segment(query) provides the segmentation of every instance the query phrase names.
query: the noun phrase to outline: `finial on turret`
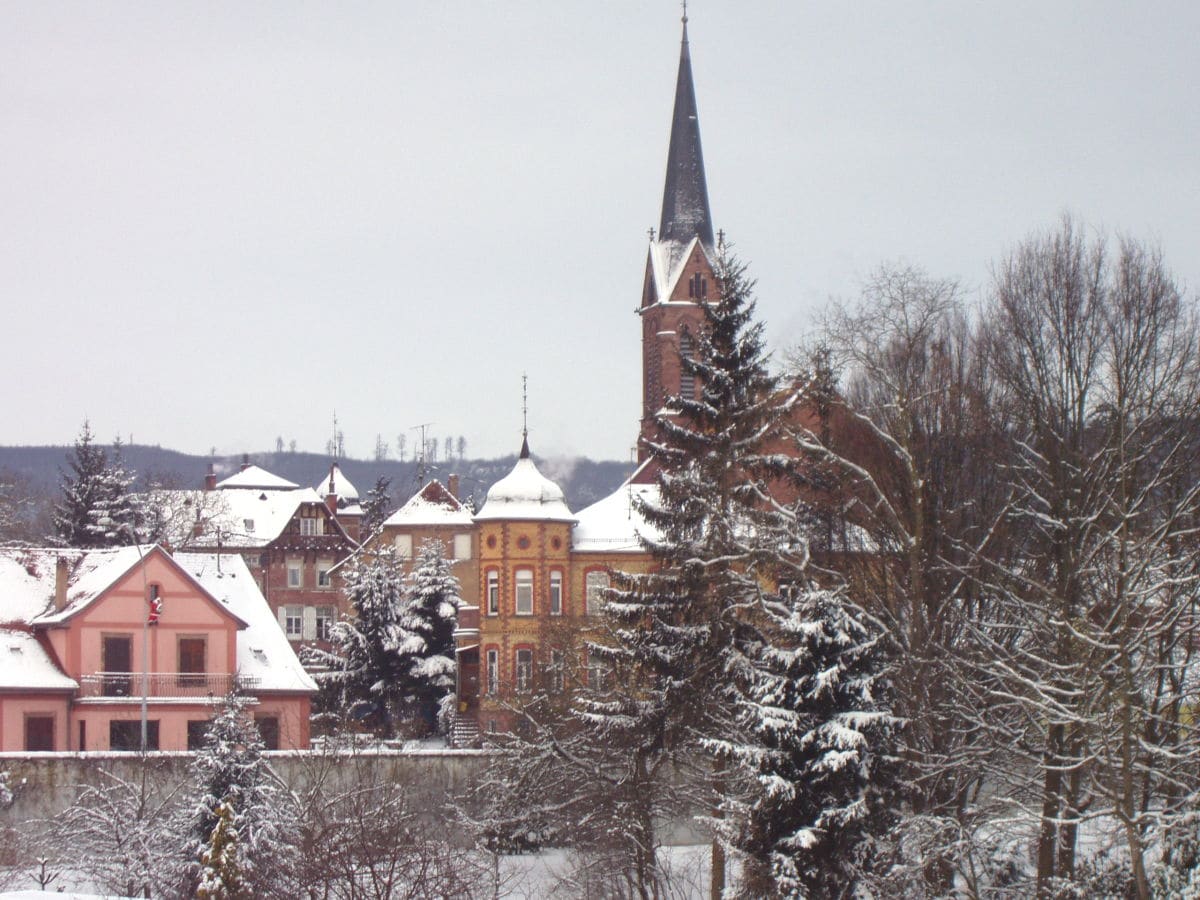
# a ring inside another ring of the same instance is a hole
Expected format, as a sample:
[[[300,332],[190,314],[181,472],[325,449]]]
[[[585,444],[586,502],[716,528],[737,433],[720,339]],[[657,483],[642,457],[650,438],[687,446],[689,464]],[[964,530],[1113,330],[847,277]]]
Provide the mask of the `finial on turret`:
[[[527,419],[528,408],[527,399],[527,373],[523,373],[522,378],[522,411],[523,423],[522,434],[524,439],[527,439],[528,434]]]
[[[688,21],[687,10],[687,0],[681,0],[682,12],[682,18],[681,20],[685,27]]]

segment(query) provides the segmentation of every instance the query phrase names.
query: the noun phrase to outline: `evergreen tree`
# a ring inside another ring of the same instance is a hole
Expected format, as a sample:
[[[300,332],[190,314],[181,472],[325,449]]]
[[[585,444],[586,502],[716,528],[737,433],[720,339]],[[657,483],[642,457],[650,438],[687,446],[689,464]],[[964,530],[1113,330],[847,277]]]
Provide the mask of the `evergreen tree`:
[[[895,821],[889,805],[895,793],[888,753],[897,723],[887,710],[889,695],[882,630],[836,591],[798,591],[795,602],[780,597],[764,604],[772,641],[750,660],[740,702],[746,745],[730,748],[731,756],[753,773],[759,787],[744,812],[744,825],[733,841],[751,859],[743,868],[742,893],[749,896],[852,897],[873,860],[870,839]]]
[[[363,513],[361,521],[361,540],[364,542],[379,531],[391,511],[391,499],[389,494],[391,479],[385,476],[379,476],[373,488],[368,491],[362,503]]]
[[[354,610],[354,615],[335,624],[331,630],[332,650],[308,649],[305,661],[329,667],[321,677],[322,689],[337,694],[340,708],[374,719],[384,737],[394,736],[396,718],[406,693],[412,637],[400,623],[405,603],[404,576],[401,562],[392,547],[359,557],[345,569],[344,590]]]
[[[193,761],[192,774],[197,792],[182,831],[188,859],[195,861],[207,855],[206,867],[219,874],[223,864],[233,866],[245,895],[270,896],[293,861],[290,840],[295,830],[282,794],[275,786],[263,755],[264,747],[259,731],[249,713],[247,699],[233,693],[225,698],[210,725],[203,745]],[[216,855],[218,836],[225,847],[236,844],[236,855],[223,861]],[[208,869],[198,870],[194,861],[184,880],[196,886]],[[229,893],[212,895],[232,897],[243,895]]]
[[[405,693],[416,705],[423,719],[431,724],[435,721],[439,701],[454,687],[456,666],[453,635],[457,624],[457,610],[461,604],[458,580],[453,574],[442,543],[435,539],[423,543],[419,549],[416,562],[408,578],[406,602],[400,623],[409,636],[406,646],[408,661]]]
[[[96,444],[89,423],[85,421],[72,449],[68,454],[69,474],[64,474],[62,481],[62,501],[55,506],[53,519],[57,542],[70,547],[90,548],[130,544],[137,540],[142,517],[138,501],[130,490],[134,478],[123,466],[120,441],[115,442],[111,459],[104,449]]]
[[[238,860],[238,834],[232,802],[226,801],[219,804],[215,812],[217,821],[207,845],[202,851],[200,879],[196,895],[199,900],[232,900],[245,896],[242,886]]]
[[[887,729],[864,730],[868,721],[891,722],[867,701],[879,664],[874,642],[830,596],[811,591],[806,573],[807,542],[798,516],[792,459],[780,452],[793,401],[768,371],[761,324],[754,321],[753,287],[742,264],[722,257],[717,266],[718,301],[703,305],[705,320],[694,360],[682,355],[679,365],[698,387],[693,397],[672,397],[656,420],[656,436],[648,445],[657,470],[657,496],[643,501],[641,511],[659,537],[643,541],[659,566],[645,575],[619,576],[606,609],[618,641],[612,648],[597,643],[593,651],[636,673],[640,702],[608,710],[596,703],[593,713],[635,719],[646,746],[657,752],[709,759],[714,833],[714,891],[723,883],[723,848],[730,844],[752,856],[747,869],[766,876],[754,888],[761,893],[787,895],[802,891],[808,871],[799,859],[814,833],[851,840],[859,808],[842,796],[864,800],[854,774],[869,779],[874,754]],[[809,788],[793,782],[798,773],[837,762],[844,768],[835,786]],[[804,678],[836,678],[845,667],[845,683],[830,697],[813,691]],[[831,756],[822,742],[838,739],[856,742]]]

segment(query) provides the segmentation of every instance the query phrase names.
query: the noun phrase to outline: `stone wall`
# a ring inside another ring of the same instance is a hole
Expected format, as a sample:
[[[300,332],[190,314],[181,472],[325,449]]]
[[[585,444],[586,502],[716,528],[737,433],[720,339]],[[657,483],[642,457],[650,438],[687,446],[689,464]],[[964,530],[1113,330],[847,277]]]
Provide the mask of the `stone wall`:
[[[138,784],[144,775],[153,794],[162,794],[188,782],[192,753],[154,752],[142,759],[137,753],[80,753],[0,754],[0,772],[5,772],[12,802],[0,804],[0,825],[15,826],[32,819],[47,819],[70,807],[81,785],[113,787],[116,780]],[[361,750],[329,753],[282,751],[264,754],[282,785],[301,794],[314,787],[333,794],[350,786],[382,779],[411,785],[413,799],[432,811],[441,809],[448,798],[465,790],[486,766],[487,752],[466,750],[409,751],[387,750]]]

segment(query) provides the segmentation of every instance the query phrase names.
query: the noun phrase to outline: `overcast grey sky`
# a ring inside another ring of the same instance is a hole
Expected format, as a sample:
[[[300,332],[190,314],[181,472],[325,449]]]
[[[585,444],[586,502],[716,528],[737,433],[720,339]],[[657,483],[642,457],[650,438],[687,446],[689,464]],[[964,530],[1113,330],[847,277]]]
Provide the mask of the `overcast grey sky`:
[[[278,434],[308,450],[323,449],[335,408],[352,456],[370,456],[375,441],[430,421],[437,436],[465,434],[470,455],[501,455],[519,446],[522,371],[529,374],[531,442],[536,452],[626,459],[636,433],[640,391],[638,303],[649,226],[658,222],[678,50],[679,6],[670,0],[322,3],[0,2],[0,296],[4,301],[0,443],[69,443],[86,415],[97,432],[194,452],[268,449]],[[850,296],[879,262],[904,260],[985,291],[993,259],[1069,210],[1091,225],[1156,241],[1191,293],[1200,287],[1200,2],[724,2],[692,0],[689,29],[713,217],[752,266],[771,343],[782,348],[799,338],[829,295]]]

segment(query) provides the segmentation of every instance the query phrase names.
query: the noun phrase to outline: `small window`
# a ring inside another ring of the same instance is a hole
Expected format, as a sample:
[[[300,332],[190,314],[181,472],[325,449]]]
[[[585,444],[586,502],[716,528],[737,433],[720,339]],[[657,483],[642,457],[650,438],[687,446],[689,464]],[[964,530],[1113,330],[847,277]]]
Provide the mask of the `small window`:
[[[299,640],[303,634],[303,607],[299,606],[287,606],[285,609],[285,615],[284,619],[286,636],[290,639],[294,639]]]
[[[607,679],[608,669],[599,658],[589,654],[587,662],[587,685],[590,690],[600,692],[605,691]]]
[[[516,650],[516,664],[515,673],[516,691],[524,693],[531,689],[533,669],[533,649],[524,648]]]
[[[336,619],[337,612],[335,608],[330,606],[316,607],[316,639],[323,641],[329,641],[332,627]]]
[[[562,615],[562,573],[559,571],[551,571],[549,575],[549,611],[551,615]]]
[[[31,714],[25,717],[25,751],[32,752],[54,751],[54,729],[55,719],[53,715]]]
[[[302,565],[298,562],[288,562],[287,567],[287,584],[289,588],[298,588],[302,587]]]
[[[413,539],[411,535],[400,534],[395,536],[394,543],[397,555],[404,558],[412,558]]]
[[[160,595],[160,586],[156,583],[152,583],[148,585],[149,600],[153,601],[159,599]]]
[[[453,541],[453,558],[456,560],[467,560],[471,559],[472,553],[472,543],[470,534],[455,534]]]
[[[603,571],[596,570],[586,573],[586,609],[587,615],[598,615],[603,607],[603,593],[610,585],[609,575]]]
[[[258,568],[260,564],[260,556],[253,554],[246,554],[243,558],[248,568],[253,569]]]
[[[515,574],[515,584],[516,604],[515,611],[517,615],[533,615],[533,572],[529,569],[518,569]]]
[[[247,518],[243,520],[243,525],[244,529],[247,534],[253,534],[255,530],[255,520],[251,518]]]
[[[487,612],[491,615],[497,615],[499,612],[499,573],[493,569],[487,572]]]
[[[316,517],[307,517],[300,520],[301,534],[307,536],[313,536],[323,534],[323,519]]]
[[[265,750],[278,750],[280,746],[280,723],[278,717],[272,716],[255,716],[254,720],[257,725]]]
[[[689,298],[696,299],[705,299],[707,295],[707,282],[701,273],[696,272],[689,281]]]
[[[498,651],[495,649],[489,649],[486,654],[486,690],[488,695],[495,695],[498,691],[499,686],[498,657]]]
[[[332,561],[326,560],[319,560],[317,564],[317,587],[323,589],[328,589],[332,587],[331,576],[330,571],[333,566]]]
[[[190,751],[197,751],[204,747],[205,742],[210,725],[210,720],[193,720],[187,722],[187,749]]]

